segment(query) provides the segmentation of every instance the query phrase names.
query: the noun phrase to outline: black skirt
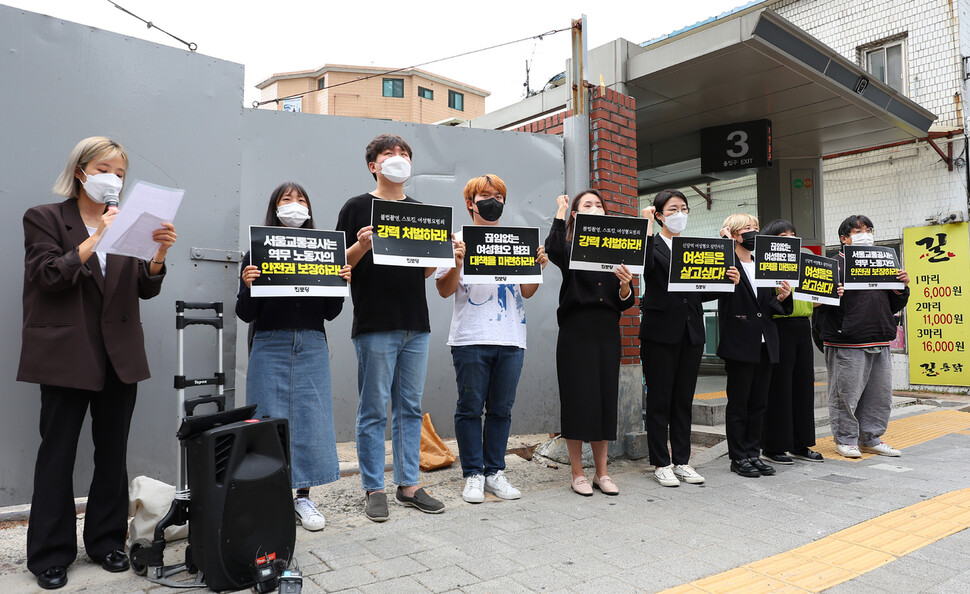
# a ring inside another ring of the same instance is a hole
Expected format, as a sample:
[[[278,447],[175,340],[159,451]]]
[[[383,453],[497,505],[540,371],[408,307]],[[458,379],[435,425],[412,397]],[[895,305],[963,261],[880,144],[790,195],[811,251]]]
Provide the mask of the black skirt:
[[[621,356],[619,313],[603,308],[582,308],[572,310],[561,320],[557,345],[557,370],[561,409],[561,433],[563,438],[587,441],[616,440],[617,426],[618,379]]]

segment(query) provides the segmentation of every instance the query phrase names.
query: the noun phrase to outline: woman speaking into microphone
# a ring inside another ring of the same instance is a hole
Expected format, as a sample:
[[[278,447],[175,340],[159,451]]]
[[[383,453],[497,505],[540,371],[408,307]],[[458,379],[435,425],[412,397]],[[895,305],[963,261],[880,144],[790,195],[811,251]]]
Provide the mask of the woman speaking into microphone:
[[[129,162],[123,146],[104,137],[92,137],[80,141],[70,155],[66,167],[55,183],[54,192],[68,198],[62,202],[32,207],[24,214],[25,258],[22,347],[17,380],[41,385],[40,443],[37,457],[27,538],[27,566],[43,589],[56,589],[67,584],[66,568],[75,560],[77,552],[73,473],[76,450],[82,424],[90,407],[94,457],[94,470],[85,516],[83,539],[87,556],[110,572],[122,572],[130,566],[124,551],[128,501],[126,458],[128,436],[138,382],[150,377],[138,302],[158,295],[165,272],[165,256],[177,237],[173,225],[167,222],[151,233],[159,248],[150,260],[93,252],[93,248],[117,216],[118,207],[105,207],[106,200],[119,195]]]

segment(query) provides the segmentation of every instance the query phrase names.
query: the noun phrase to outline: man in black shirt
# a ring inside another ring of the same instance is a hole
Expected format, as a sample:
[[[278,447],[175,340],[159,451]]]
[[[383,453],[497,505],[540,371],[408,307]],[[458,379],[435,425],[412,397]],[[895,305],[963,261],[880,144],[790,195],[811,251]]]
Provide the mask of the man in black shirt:
[[[427,369],[430,327],[424,282],[435,269],[382,265],[373,263],[371,213],[373,200],[398,200],[418,202],[404,194],[403,186],[410,175],[411,148],[400,136],[385,134],[377,137],[367,147],[365,157],[370,171],[377,182],[376,190],[349,199],[339,213],[336,228],[345,232],[347,239],[347,261],[354,269],[351,290],[354,307],[352,334],[358,360],[358,383],[359,401],[356,424],[356,442],[363,487],[366,495],[365,516],[376,522],[386,521],[388,514],[384,480],[386,408],[390,398],[393,419],[392,424],[393,469],[397,500],[427,513],[441,513],[444,505],[418,487],[422,415],[421,402]]]

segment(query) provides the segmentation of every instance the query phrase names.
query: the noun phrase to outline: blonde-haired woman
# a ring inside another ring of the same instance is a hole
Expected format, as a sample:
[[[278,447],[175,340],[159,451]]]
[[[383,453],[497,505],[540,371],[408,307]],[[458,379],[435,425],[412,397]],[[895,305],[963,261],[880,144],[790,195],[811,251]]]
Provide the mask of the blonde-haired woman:
[[[22,348],[17,380],[41,385],[40,442],[37,458],[27,539],[27,565],[43,589],[56,589],[68,583],[66,569],[77,556],[75,505],[72,476],[79,433],[90,406],[94,449],[94,472],[88,496],[83,536],[87,556],[112,573],[128,570],[129,564],[124,552],[128,503],[126,457],[128,433],[135,403],[137,382],[150,377],[139,311],[139,300],[158,295],[165,272],[164,260],[177,235],[171,222],[151,233],[159,248],[148,262],[129,257],[96,253],[92,249],[117,216],[118,206],[105,207],[105,199],[119,194],[130,162],[122,145],[103,137],[90,137],[77,144],[53,189],[67,200],[29,208],[24,215],[25,255]]]
[[[720,235],[735,240],[736,267],[740,270],[740,280],[733,293],[724,293],[719,299],[719,319],[720,341],[716,352],[725,362],[727,381],[726,433],[732,472],[750,478],[775,474],[775,468],[759,460],[763,418],[766,406],[772,366],[779,361],[779,340],[773,314],[792,314],[789,285],[785,283],[777,290],[766,287],[754,288],[754,243],[759,231],[758,218],[748,214],[734,214],[725,219]]]

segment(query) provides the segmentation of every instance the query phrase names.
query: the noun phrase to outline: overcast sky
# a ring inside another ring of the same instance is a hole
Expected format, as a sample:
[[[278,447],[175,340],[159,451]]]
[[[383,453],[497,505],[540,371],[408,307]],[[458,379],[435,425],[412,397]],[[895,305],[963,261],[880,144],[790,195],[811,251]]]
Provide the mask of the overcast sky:
[[[570,26],[570,21],[586,13],[589,50],[621,36],[638,44],[746,4],[749,0],[682,0],[678,2],[647,0],[602,2],[525,0],[380,2],[373,1],[285,0],[274,2],[239,0],[116,0],[117,4],[186,41],[196,43],[200,53],[245,65],[244,103],[248,105],[260,95],[254,84],[278,72],[316,69],[324,64],[370,65],[394,68],[405,67]],[[515,102],[523,96],[526,60],[532,60],[530,87],[538,91],[549,78],[562,71],[570,54],[570,33],[565,32],[423,67],[428,70],[492,92],[485,107],[489,112]],[[114,7],[108,0],[0,0],[4,4],[166,45],[185,48],[180,43]],[[598,82],[598,73],[589,72],[591,82]]]

